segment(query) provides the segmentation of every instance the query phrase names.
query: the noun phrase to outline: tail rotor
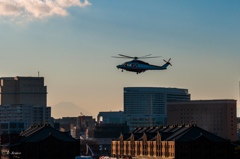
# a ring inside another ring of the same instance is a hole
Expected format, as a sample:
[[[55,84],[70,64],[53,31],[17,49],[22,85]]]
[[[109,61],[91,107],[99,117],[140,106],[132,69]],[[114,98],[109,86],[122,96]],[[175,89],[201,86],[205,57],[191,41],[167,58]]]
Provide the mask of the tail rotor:
[[[163,61],[172,66],[173,65],[169,62],[171,59],[171,58],[167,61],[163,59]]]

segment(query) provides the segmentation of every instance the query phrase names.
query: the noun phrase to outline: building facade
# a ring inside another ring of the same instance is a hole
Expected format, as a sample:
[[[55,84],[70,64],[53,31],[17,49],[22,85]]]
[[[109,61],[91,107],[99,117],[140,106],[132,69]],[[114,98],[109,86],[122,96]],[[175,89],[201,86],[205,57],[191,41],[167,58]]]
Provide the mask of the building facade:
[[[76,127],[79,127],[83,133],[84,132],[85,132],[87,128],[92,129],[94,128],[96,123],[95,118],[94,118],[91,116],[78,116],[77,119]]]
[[[9,121],[7,122],[0,122],[0,134],[4,133],[7,134],[17,133],[21,133],[22,130],[25,130],[24,122],[13,121]]]
[[[169,88],[153,87],[125,87],[124,90],[124,113],[127,114],[153,114],[166,115],[167,113],[167,102],[172,101],[189,101],[190,99],[190,94],[188,94],[188,90],[186,89]]]
[[[111,154],[111,142],[112,140],[117,138],[123,133],[128,133],[129,131],[129,127],[126,122],[124,123],[102,123],[96,124],[95,128],[93,129],[87,129],[86,134],[86,138],[96,142],[100,145],[100,149],[103,156],[104,155],[110,156]]]
[[[240,117],[237,117],[237,139],[240,140]]]
[[[47,88],[44,84],[44,78],[42,77],[20,77],[16,76],[18,77],[12,77],[0,78],[1,83],[0,90],[0,105],[9,105],[22,104],[36,106],[46,106],[47,98],[46,93],[47,95]]]
[[[125,87],[124,90],[124,114],[126,114],[127,118],[127,122],[130,127],[131,130],[138,126],[149,126],[162,125],[166,125],[167,119],[167,103],[171,101],[189,101],[190,99],[190,94],[188,94],[188,90],[186,89],[171,88],[151,87]]]
[[[114,112],[100,112],[98,116],[98,122],[102,121],[104,123],[123,123],[127,121],[127,123],[130,127],[130,131],[131,130],[138,126],[144,126],[167,125],[167,103],[173,101],[189,101],[191,97],[187,89],[170,88],[154,87],[124,87],[124,111]],[[102,120],[99,119],[102,118]]]
[[[142,127],[136,128],[132,131],[125,134],[121,134],[119,138],[112,142],[112,156],[120,158],[125,156],[137,158],[161,158],[184,159],[191,159],[195,158],[202,159],[222,159],[231,158],[230,153],[230,141],[226,140],[207,131],[195,125],[175,125],[171,126],[146,127]]]
[[[223,138],[228,139],[232,141],[236,141],[237,139],[237,130],[236,107],[236,100],[192,100],[194,101],[174,102],[169,102],[168,105],[168,123],[169,125],[178,124],[188,124],[192,123],[196,124],[200,127]]]
[[[47,88],[44,84],[44,77],[16,77],[10,77],[0,78],[1,83],[0,88],[0,122],[16,121],[25,123],[25,128],[27,128],[34,124],[44,123],[48,122],[49,124],[51,121],[51,107],[46,107],[47,93]]]
[[[101,123],[99,122],[106,123],[123,123],[127,121],[127,115],[123,113],[125,112],[122,111],[112,111],[108,112],[99,112],[98,116],[97,117],[97,123]]]

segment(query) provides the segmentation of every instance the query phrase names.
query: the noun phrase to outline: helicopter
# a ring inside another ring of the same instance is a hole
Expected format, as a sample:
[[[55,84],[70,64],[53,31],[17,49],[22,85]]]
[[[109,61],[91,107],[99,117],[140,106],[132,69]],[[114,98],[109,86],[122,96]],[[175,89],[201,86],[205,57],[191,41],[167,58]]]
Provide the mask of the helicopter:
[[[167,69],[168,65],[170,65],[172,66],[170,62],[171,58],[167,61],[166,60],[162,60],[166,62],[163,66],[152,65],[146,62],[137,59],[155,58],[158,58],[162,56],[160,56],[148,57],[152,55],[151,54],[139,57],[133,57],[125,55],[119,54],[118,55],[120,56],[111,56],[114,58],[131,58],[134,60],[126,62],[120,65],[115,66],[119,69],[122,69],[122,73],[123,71],[124,70],[134,72],[136,72],[138,74],[144,72],[148,70],[163,70]]]

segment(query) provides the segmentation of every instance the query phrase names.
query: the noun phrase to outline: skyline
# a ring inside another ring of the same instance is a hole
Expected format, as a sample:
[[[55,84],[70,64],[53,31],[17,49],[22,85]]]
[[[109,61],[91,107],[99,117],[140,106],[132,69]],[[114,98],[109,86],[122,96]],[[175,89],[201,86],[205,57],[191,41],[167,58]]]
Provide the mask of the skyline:
[[[148,3],[142,0],[125,3],[108,1],[82,1],[81,6],[79,1],[68,0],[62,1],[67,3],[61,4],[59,0],[55,0],[53,5],[46,5],[48,1],[41,1],[41,5],[32,10],[28,10],[27,5],[22,5],[10,14],[5,8],[7,0],[0,0],[0,8],[6,10],[0,12],[0,27],[1,77],[8,76],[37,76],[40,70],[40,76],[45,77],[45,83],[48,89],[48,106],[53,106],[63,102],[71,102],[83,109],[96,114],[100,111],[114,111],[123,110],[123,87],[167,87],[188,89],[192,100],[217,99],[234,99],[239,101],[239,84],[240,78],[239,30],[240,24],[237,20],[240,14],[238,7],[240,2],[236,1],[229,2],[221,1],[203,1],[199,2],[185,1],[152,1]],[[156,65],[164,65],[163,59],[167,60],[172,57],[171,64],[166,71],[148,71],[138,75],[134,73],[118,70],[115,66],[130,60],[110,58],[118,54],[133,56],[141,56],[149,54],[156,56],[162,56],[162,58],[143,60]],[[59,7],[63,10],[59,12],[51,12],[54,7]],[[30,5],[34,0],[26,0]],[[12,6],[18,6],[15,2]]]

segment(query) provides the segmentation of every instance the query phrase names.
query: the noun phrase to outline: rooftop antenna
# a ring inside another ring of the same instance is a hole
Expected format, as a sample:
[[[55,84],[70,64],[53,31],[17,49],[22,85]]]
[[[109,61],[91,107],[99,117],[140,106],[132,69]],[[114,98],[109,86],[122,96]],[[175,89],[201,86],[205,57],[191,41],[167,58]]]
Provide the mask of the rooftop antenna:
[[[38,78],[39,76],[39,70],[38,72]]]

